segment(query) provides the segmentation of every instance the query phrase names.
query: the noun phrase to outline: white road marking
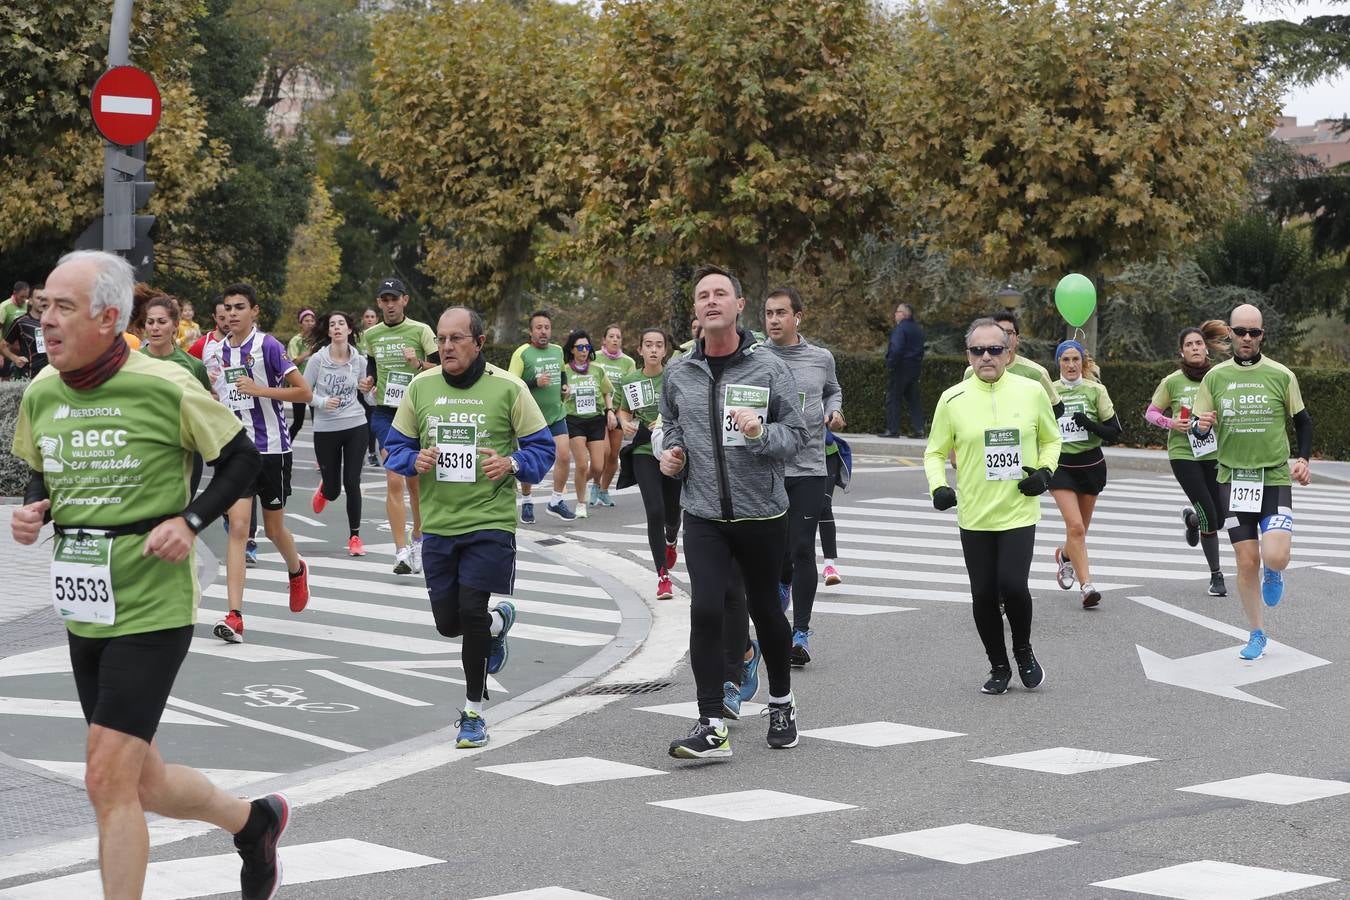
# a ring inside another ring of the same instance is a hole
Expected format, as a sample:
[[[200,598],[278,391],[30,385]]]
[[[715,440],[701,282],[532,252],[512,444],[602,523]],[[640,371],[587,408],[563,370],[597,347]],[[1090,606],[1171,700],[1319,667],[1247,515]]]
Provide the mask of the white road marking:
[[[168,705],[188,710],[206,716],[210,716],[229,723],[262,731],[348,753],[364,752],[365,748],[284,727],[171,697]]]
[[[55,718],[84,719],[82,708],[78,701],[48,699],[42,698],[0,697],[0,715],[27,716]],[[189,725],[223,727],[218,723],[183,713],[166,710],[161,717],[161,724]]]
[[[1243,777],[1179,788],[1179,791],[1279,805],[1291,805],[1350,793],[1350,781],[1319,779],[1272,773],[1260,773]]]
[[[228,644],[218,639],[194,637],[190,647],[190,652],[242,662],[255,663],[286,662],[290,661],[332,659],[331,656],[248,642],[240,644]]]
[[[1209,860],[1202,860],[1093,883],[1091,886],[1183,900],[1255,900],[1338,881],[1331,878]]]
[[[265,771],[242,770],[209,768],[199,768],[195,770],[206,776],[213,784],[224,789],[231,789],[279,777],[281,773]],[[86,764],[82,761],[63,761],[32,759],[26,759],[25,762],[73,779],[83,780]]]
[[[662,801],[650,802],[648,805],[742,822],[747,822],[855,809],[853,805],[768,790],[758,789]]]
[[[804,730],[800,735],[821,739],[875,748],[965,736],[961,733],[882,721]]]
[[[853,843],[876,847],[945,862],[964,865],[1074,845],[1078,843],[1051,835],[1030,834],[986,826],[964,823],[953,825],[854,841]]]
[[[549,785],[558,786],[651,776],[660,776],[669,774],[661,770],[590,757],[577,757],[480,767],[479,770]]]
[[[1120,754],[1066,747],[1056,747],[1035,751],[977,759],[972,762],[1053,774],[1072,775],[1148,762],[1158,761],[1154,758]]]
[[[434,704],[383,689],[373,685],[324,669],[309,669],[309,673],[349,687],[361,692],[408,706],[417,707],[428,707]]]

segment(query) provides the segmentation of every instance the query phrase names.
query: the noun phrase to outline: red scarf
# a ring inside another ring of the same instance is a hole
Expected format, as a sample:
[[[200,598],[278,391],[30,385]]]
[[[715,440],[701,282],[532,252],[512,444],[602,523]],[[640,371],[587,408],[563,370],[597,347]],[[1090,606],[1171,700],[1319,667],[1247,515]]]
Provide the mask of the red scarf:
[[[60,376],[65,384],[77,390],[89,390],[100,386],[114,375],[126,362],[130,354],[130,348],[124,337],[119,334],[111,345],[101,356],[88,366],[76,370],[60,372]]]

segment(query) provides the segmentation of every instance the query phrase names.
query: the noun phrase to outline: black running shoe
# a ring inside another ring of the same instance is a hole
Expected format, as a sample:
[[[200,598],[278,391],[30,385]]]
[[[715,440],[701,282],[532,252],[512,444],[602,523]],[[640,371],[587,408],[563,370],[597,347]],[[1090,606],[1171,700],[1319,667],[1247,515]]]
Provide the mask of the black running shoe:
[[[795,702],[791,701],[785,704],[769,703],[764,712],[769,718],[769,727],[767,737],[768,747],[775,749],[793,748],[799,743]]]
[[[1222,597],[1227,594],[1224,578],[1222,572],[1213,572],[1211,576],[1208,592],[1209,596]]]
[[[1007,692],[1011,674],[1011,667],[1006,665],[992,667],[988,679],[981,688],[981,692],[987,694],[1002,694]]]
[[[253,805],[262,807],[271,820],[264,832],[256,841],[243,842],[236,835],[234,842],[243,863],[240,871],[242,900],[272,900],[282,882],[282,866],[277,854],[277,844],[287,827],[289,819],[289,803],[282,793],[274,793],[252,801]]]
[[[1042,667],[1037,660],[1030,647],[1019,650],[1014,650],[1014,657],[1017,663],[1018,673],[1022,684],[1029,690],[1034,690],[1043,684],[1045,675]]]
[[[678,759],[707,759],[730,758],[732,754],[728,730],[725,724],[715,729],[706,719],[701,718],[695,722],[687,738],[671,742],[668,755]]]
[[[1199,524],[1198,517],[1194,509],[1190,507],[1183,507],[1181,513],[1185,526],[1185,538],[1188,545],[1192,547],[1198,546],[1200,539]]]

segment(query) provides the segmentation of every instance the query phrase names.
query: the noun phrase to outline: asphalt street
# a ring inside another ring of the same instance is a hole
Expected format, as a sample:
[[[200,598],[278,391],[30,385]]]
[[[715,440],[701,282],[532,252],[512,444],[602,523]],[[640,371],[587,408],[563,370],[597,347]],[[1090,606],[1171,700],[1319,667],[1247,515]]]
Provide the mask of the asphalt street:
[[[338,787],[305,788],[283,847],[289,898],[681,897],[685,896],[1014,898],[1350,896],[1350,757],[1346,756],[1344,515],[1350,487],[1323,482],[1295,491],[1295,539],[1286,600],[1268,616],[1271,649],[1254,664],[1236,658],[1246,633],[1236,597],[1209,598],[1204,558],[1182,540],[1180,491],[1166,474],[1114,464],[1088,540],[1103,604],[1089,612],[1054,584],[1053,546],[1064,533],[1048,497],[1031,578],[1037,606],[1032,641],[1048,675],[1043,688],[992,697],[978,693],[987,669],[973,625],[953,514],[932,511],[915,458],[860,455],[852,491],[835,497],[844,583],[818,593],[810,666],[793,673],[803,739],[796,749],[773,751],[764,744],[765,723],[750,706],[732,726],[733,759],[696,765],[670,759],[665,747],[688,730],[693,684],[679,642],[687,633],[687,597],[656,602],[636,494],[569,526],[546,518],[522,535],[547,564],[618,582],[641,594],[655,617],[651,653],[668,652],[669,665],[626,663],[600,681],[616,692],[568,698],[515,717],[483,751],[456,752],[433,740],[391,758],[385,777],[351,777]],[[352,665],[339,653],[343,673],[434,704],[430,710],[359,696],[327,678],[299,684],[314,701],[359,704],[361,712],[300,716],[299,731],[369,715],[362,734],[415,732],[414,716],[453,716],[452,687]],[[228,896],[236,866],[227,837],[202,832],[155,848],[148,898]],[[55,865],[1,882],[0,898],[88,897],[90,865],[72,869]],[[515,693],[573,665],[588,649],[541,642],[537,658],[518,644],[501,679]],[[336,660],[259,663],[268,681],[294,680]],[[553,600],[588,609],[605,608],[603,599],[571,595],[559,573]],[[274,735],[203,727],[216,735],[271,741]],[[212,685],[217,708],[238,679]],[[1231,591],[1236,581],[1230,549],[1222,554]],[[571,622],[557,627],[604,633],[599,624]],[[204,676],[216,659],[193,655]],[[322,735],[360,742],[331,726]],[[279,772],[266,758],[248,764]]]

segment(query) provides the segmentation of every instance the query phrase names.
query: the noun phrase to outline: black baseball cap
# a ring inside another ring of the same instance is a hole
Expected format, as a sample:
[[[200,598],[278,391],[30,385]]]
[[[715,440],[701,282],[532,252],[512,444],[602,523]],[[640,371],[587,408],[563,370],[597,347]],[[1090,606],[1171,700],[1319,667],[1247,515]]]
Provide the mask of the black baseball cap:
[[[392,294],[396,296],[401,296],[408,293],[402,281],[396,278],[387,278],[381,282],[377,297]]]

